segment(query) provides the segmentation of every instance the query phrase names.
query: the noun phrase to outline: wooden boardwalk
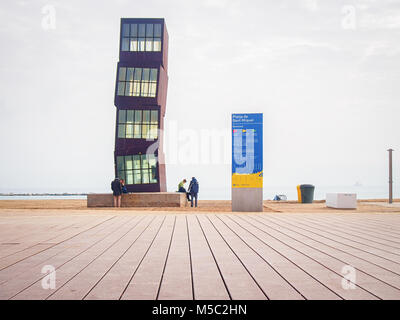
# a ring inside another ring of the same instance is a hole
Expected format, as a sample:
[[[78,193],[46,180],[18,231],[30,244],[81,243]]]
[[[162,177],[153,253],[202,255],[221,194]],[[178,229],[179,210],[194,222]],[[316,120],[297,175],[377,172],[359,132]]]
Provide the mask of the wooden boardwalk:
[[[111,210],[109,214],[42,216],[14,216],[0,217],[0,299],[180,299],[184,300],[219,299],[400,299],[400,214],[341,214],[333,213],[309,214],[277,213],[247,214],[177,213],[160,214],[150,213],[120,214]],[[52,278],[55,282],[55,288],[48,288]]]

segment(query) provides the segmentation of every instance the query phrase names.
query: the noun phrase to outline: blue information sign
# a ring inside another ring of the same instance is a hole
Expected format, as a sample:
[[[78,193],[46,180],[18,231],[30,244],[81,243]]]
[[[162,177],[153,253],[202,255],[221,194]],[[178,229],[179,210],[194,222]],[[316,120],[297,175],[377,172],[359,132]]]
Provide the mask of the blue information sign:
[[[263,143],[262,139],[263,135],[263,113],[251,113],[249,114],[232,114],[232,188],[263,188]]]

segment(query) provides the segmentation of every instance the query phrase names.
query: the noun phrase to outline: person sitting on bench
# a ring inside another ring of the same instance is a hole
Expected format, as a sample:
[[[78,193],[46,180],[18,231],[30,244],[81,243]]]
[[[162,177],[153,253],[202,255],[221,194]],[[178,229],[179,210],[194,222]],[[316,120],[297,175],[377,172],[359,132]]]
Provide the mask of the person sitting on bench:
[[[186,195],[187,200],[190,201],[189,194],[186,190],[184,186],[185,183],[187,182],[186,179],[183,179],[178,185],[178,192],[185,193]]]

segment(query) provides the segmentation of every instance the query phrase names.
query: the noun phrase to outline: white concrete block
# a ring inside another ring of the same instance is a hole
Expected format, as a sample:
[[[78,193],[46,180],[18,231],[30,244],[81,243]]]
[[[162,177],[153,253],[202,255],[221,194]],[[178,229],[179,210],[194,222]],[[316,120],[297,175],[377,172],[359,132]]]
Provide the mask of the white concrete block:
[[[357,201],[356,194],[354,193],[330,193],[326,194],[326,206],[329,207],[341,209],[356,209],[357,207]]]

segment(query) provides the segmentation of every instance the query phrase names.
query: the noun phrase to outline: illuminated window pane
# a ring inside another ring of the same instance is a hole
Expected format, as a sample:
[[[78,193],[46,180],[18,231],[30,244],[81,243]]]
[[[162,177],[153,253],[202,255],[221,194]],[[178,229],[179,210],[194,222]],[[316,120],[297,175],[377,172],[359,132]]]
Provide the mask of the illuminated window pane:
[[[145,38],[139,38],[138,41],[138,51],[145,51]]]
[[[135,71],[134,80],[137,81],[141,81],[142,69],[143,68],[136,68]]]
[[[151,69],[150,77],[150,81],[153,82],[157,82],[157,76],[158,70],[153,68],[154,69]]]
[[[131,37],[137,37],[138,27],[138,25],[136,24],[131,24],[131,34],[130,32]]]
[[[137,38],[130,38],[130,51],[138,51],[138,45]]]
[[[117,95],[122,96],[124,95],[125,82],[118,82],[118,84]]]
[[[123,124],[119,124],[118,127],[118,138],[125,138],[125,125]]]
[[[125,166],[124,168],[124,157],[120,156],[117,156],[117,170],[119,171],[124,170]]]
[[[122,51],[129,51],[129,38],[123,38],[122,41]]]
[[[148,184],[149,182],[149,170],[142,170],[142,183],[144,184]]]
[[[149,83],[142,82],[141,89],[141,96],[145,97],[149,96]]]
[[[162,51],[161,50],[161,39],[159,38],[154,38],[153,45],[153,51],[158,52]]]
[[[131,124],[127,124],[126,127],[126,138],[133,138],[133,125]]]
[[[149,165],[147,157],[147,155],[145,154],[141,156],[142,164],[141,168],[144,169],[148,169]]]
[[[133,165],[132,156],[125,156],[125,169],[127,170],[131,170],[133,169]]]
[[[161,37],[161,24],[155,24],[154,27],[154,37]]]
[[[158,123],[158,110],[151,110],[151,123]]]
[[[140,155],[133,155],[133,167],[134,165],[133,169],[139,169],[141,168]]]
[[[153,51],[153,39],[151,38],[146,38],[146,51]]]
[[[133,94],[133,82],[126,82],[125,85],[125,96],[132,96]]]
[[[133,96],[140,96],[140,82],[136,81],[133,84]]]
[[[148,86],[150,86],[150,90],[149,95],[151,97],[156,97],[156,93],[157,87],[156,83],[152,83]]]
[[[151,125],[150,128],[151,128],[150,131],[150,139],[157,139],[158,135],[158,126],[156,125]]]
[[[127,68],[127,72],[126,81],[133,81],[134,68]]]
[[[135,123],[141,123],[142,119],[142,110],[136,110],[135,113]]]
[[[126,111],[124,110],[119,110],[118,115],[119,113],[119,118],[118,122],[121,123],[125,123],[126,115]]]
[[[142,127],[142,138],[144,139],[148,139],[150,138],[149,133],[149,125],[145,124],[143,124]]]
[[[144,68],[143,71],[142,77],[142,81],[149,81],[150,79],[150,69],[148,68]]]
[[[144,24],[139,24],[139,37],[145,37],[145,31],[146,25]]]
[[[139,139],[141,138],[141,125],[139,124],[135,124],[134,127],[134,138]]]
[[[133,172],[131,171],[126,171],[126,184],[133,184]]]
[[[129,37],[129,24],[123,24],[122,33],[124,37]]]
[[[146,27],[146,37],[153,37],[153,24],[147,24]]]
[[[141,171],[139,170],[135,170],[133,171],[134,177],[134,184],[141,184],[141,173],[140,175]]]
[[[127,116],[126,121],[128,123],[133,123],[134,119],[134,110],[127,110],[126,112]]]
[[[126,77],[126,68],[124,67],[120,67],[119,70],[119,80],[121,81],[125,81]]]
[[[150,123],[150,110],[144,110],[143,113],[143,123]]]

